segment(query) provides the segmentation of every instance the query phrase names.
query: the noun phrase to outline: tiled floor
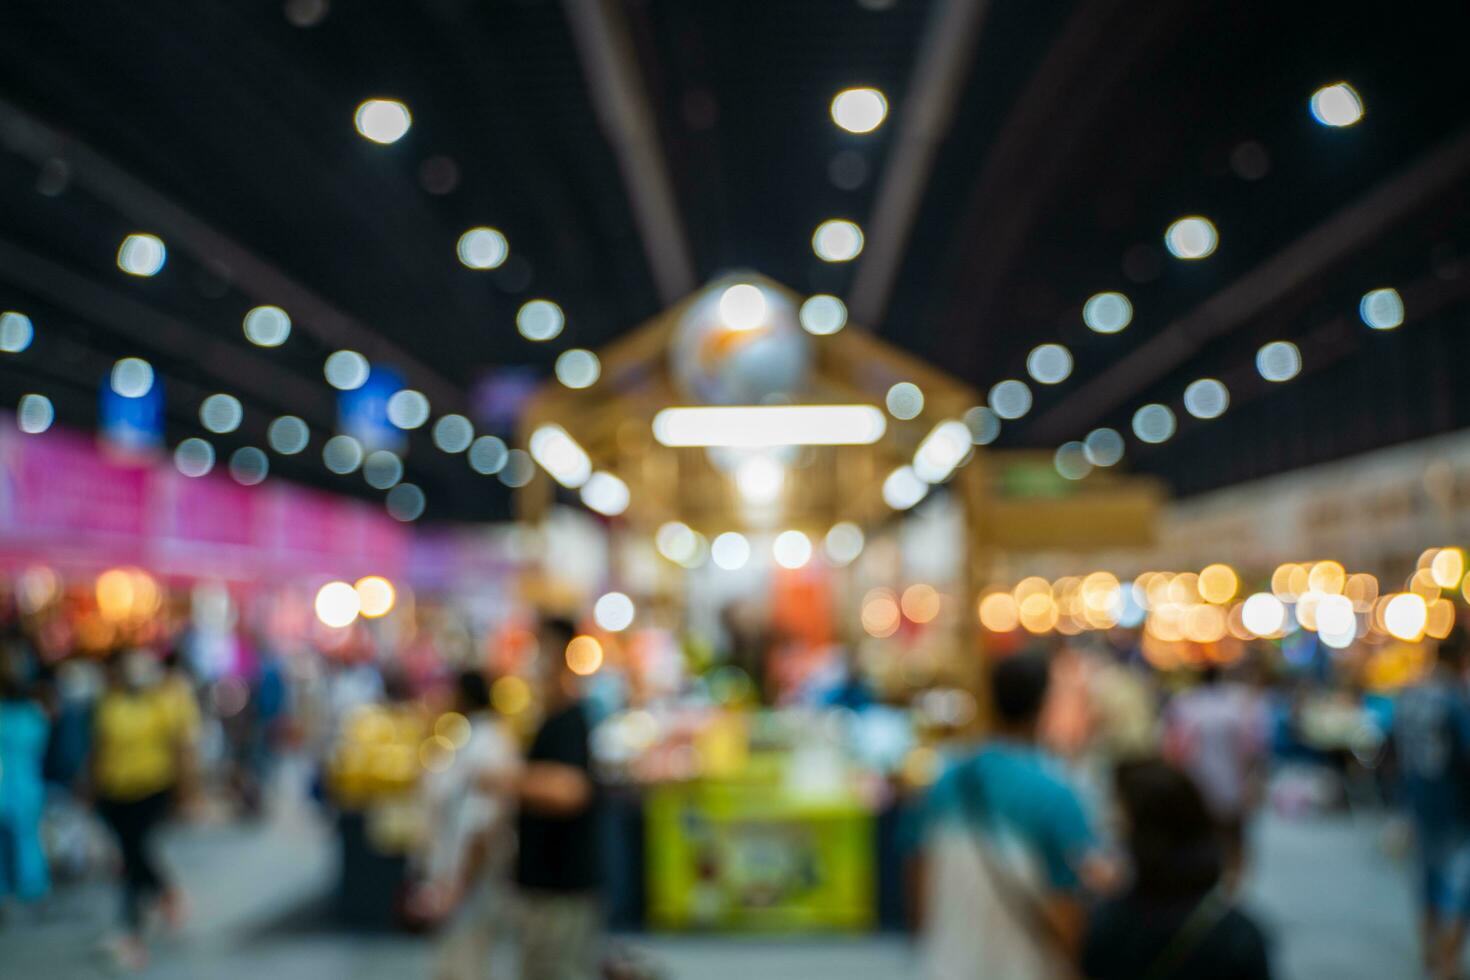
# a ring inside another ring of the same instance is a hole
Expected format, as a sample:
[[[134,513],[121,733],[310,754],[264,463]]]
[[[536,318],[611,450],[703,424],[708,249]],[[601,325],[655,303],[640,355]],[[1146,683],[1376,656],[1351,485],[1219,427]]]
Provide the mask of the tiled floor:
[[[181,937],[160,941],[145,977],[169,980],[401,980],[427,976],[428,941],[415,937],[350,935],[334,932],[311,908],[332,876],[333,846],[325,830],[300,815],[265,829],[189,828],[174,832],[167,841],[167,858],[190,892],[194,915]],[[1380,820],[1318,817],[1298,824],[1270,818],[1257,829],[1251,901],[1273,933],[1278,976],[1291,980],[1393,980],[1416,977],[1410,894],[1404,869],[1379,847]],[[635,937],[627,941],[658,964],[669,978],[791,980],[891,978],[910,975],[914,968],[907,943],[897,938],[770,940],[705,938]],[[112,908],[109,894],[92,885],[61,894],[45,920],[33,923],[13,915],[0,930],[0,977],[42,980],[109,976],[97,944]]]

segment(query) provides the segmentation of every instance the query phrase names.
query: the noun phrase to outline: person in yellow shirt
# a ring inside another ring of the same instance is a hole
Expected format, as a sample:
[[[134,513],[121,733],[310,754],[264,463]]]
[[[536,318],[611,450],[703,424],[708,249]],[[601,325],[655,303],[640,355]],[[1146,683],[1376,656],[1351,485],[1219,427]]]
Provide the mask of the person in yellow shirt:
[[[120,965],[139,970],[146,962],[143,928],[146,903],[156,898],[165,917],[176,923],[182,913],[182,897],[169,881],[152,854],[151,835],[168,814],[176,794],[188,776],[198,724],[198,708],[186,680],[167,677],[158,659],[148,651],[132,650],[117,656],[112,664],[111,685],[96,709],[92,775],[98,813],[117,839],[122,861],[122,916],[124,932],[115,949]]]

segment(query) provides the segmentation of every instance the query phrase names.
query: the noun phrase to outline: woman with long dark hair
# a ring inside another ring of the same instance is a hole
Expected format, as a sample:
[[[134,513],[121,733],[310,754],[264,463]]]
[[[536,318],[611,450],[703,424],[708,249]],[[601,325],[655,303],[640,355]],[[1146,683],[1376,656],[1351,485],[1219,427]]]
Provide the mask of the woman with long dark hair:
[[[1132,880],[1122,895],[1102,903],[1092,912],[1083,946],[1082,967],[1087,977],[1105,980],[1270,980],[1264,937],[1254,922],[1236,907],[1222,880],[1225,865],[1223,839],[1198,788],[1186,774],[1162,761],[1150,760],[1124,764],[1118,770],[1116,787],[1126,822],[1124,837],[1132,865]]]

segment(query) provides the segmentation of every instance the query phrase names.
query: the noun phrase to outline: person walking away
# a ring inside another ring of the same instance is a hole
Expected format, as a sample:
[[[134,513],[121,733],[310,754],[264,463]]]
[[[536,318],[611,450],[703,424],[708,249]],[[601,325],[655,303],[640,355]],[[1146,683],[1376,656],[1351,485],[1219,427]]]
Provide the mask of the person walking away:
[[[422,910],[430,919],[451,915],[439,939],[433,975],[437,980],[482,980],[486,977],[496,935],[505,932],[512,905],[509,868],[514,854],[512,802],[504,792],[494,792],[491,787],[507,785],[519,766],[517,746],[491,707],[489,685],[480,671],[465,671],[456,678],[456,708],[469,723],[469,736],[445,771],[427,774],[425,787],[432,838],[425,865],[425,884],[420,893]]]
[[[1158,759],[1126,762],[1116,770],[1116,792],[1125,820],[1124,836],[1132,871],[1130,883],[1121,894],[1098,904],[1089,917],[1081,958],[1083,973],[1092,980],[1270,980],[1266,942],[1255,922],[1235,906],[1222,882],[1225,848],[1201,792],[1184,772]]]
[[[1262,768],[1269,739],[1269,723],[1265,705],[1254,692],[1242,685],[1225,682],[1219,667],[1211,664],[1201,672],[1199,685],[1176,696],[1165,711],[1164,744],[1166,758],[1184,770],[1195,782],[1226,839],[1226,878],[1237,879],[1244,863],[1246,821],[1261,795]]]
[[[544,718],[528,750],[524,768],[511,785],[519,806],[517,825],[519,844],[515,872],[524,912],[521,934],[521,980],[589,980],[599,973],[600,897],[601,872],[598,846],[597,789],[591,774],[589,714],[579,695],[579,679],[567,664],[566,650],[576,631],[565,620],[547,620],[541,627],[539,641]]]
[[[1422,906],[1421,931],[1426,972],[1433,978],[1455,977],[1470,918],[1470,701],[1465,686],[1466,633],[1458,628],[1439,644],[1432,671],[1419,683],[1403,691],[1394,709],[1392,747],[1399,771],[1403,797],[1412,818],[1419,868]]]
[[[1049,663],[1043,655],[1026,653],[1000,661],[992,670],[990,688],[996,732],[977,751],[952,766],[935,784],[925,805],[924,834],[914,885],[921,925],[920,947],[926,975],[934,980],[1050,980],[1071,975],[1083,923],[1081,899],[1084,879],[1092,880],[1106,868],[1080,797],[1063,774],[1060,761],[1037,746],[1037,725],[1049,685]]]
[[[49,868],[40,833],[45,797],[43,767],[50,721],[41,706],[30,694],[20,678],[20,667],[12,655],[0,662],[0,903],[12,898],[29,903],[45,897],[50,891]]]
[[[96,708],[92,779],[99,814],[116,838],[122,860],[121,903],[123,934],[113,948],[120,967],[140,970],[148,959],[144,938],[145,915],[149,902],[155,898],[168,923],[177,927],[183,916],[183,897],[168,879],[152,853],[152,835],[170,811],[175,793],[186,784],[198,727],[197,705],[183,697],[176,684],[166,685],[159,660],[147,651],[133,650],[119,656],[113,666],[111,686]]]

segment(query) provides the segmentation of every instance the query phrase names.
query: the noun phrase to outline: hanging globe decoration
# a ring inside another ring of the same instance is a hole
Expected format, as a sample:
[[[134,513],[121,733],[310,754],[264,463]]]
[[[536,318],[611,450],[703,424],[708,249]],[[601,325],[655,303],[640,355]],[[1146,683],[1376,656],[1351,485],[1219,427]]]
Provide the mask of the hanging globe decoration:
[[[757,405],[787,398],[804,388],[812,356],[807,333],[800,327],[796,305],[785,294],[761,284],[756,278],[732,275],[711,283],[685,310],[676,326],[670,352],[672,373],[677,385],[695,402],[714,405]]]

